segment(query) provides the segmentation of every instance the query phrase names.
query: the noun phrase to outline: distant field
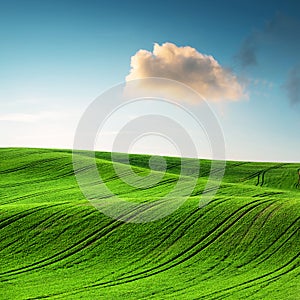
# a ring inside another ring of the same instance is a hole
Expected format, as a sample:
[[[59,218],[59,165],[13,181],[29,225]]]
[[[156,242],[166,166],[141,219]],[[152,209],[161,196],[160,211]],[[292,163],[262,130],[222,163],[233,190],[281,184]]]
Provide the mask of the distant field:
[[[210,166],[210,161],[201,161],[201,171],[197,186],[187,201],[177,210],[169,216],[157,221],[143,224],[126,223],[110,219],[92,206],[83,196],[77,184],[72,165],[72,152],[66,150],[2,148],[0,155],[0,299],[206,299],[265,299],[291,300],[300,299],[300,190],[297,186],[300,164],[274,163],[228,162],[222,183],[213,201],[202,209],[198,208],[199,198],[207,180]],[[160,183],[146,190],[135,189],[127,185],[115,174],[110,161],[110,153],[98,152],[97,165],[105,174],[106,181],[111,190],[122,198],[132,201],[152,201],[171,190],[178,180],[180,170],[178,158],[167,158],[167,171]],[[135,172],[143,176],[148,173],[148,155],[131,155],[131,164]],[[124,175],[130,166],[123,164]]]

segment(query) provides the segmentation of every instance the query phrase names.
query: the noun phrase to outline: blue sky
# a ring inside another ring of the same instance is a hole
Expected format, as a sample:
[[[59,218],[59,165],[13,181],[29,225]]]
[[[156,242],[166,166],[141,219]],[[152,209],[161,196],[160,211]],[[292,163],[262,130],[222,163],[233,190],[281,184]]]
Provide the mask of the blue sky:
[[[110,1],[0,1],[0,127],[0,147],[17,146],[71,148],[77,123],[85,108],[101,93],[112,86],[124,81],[130,70],[130,58],[141,49],[152,51],[154,43],[162,44],[168,42],[181,46],[189,46],[204,54],[213,56],[223,68],[227,68],[246,83],[247,100],[212,103],[224,132],[228,159],[240,160],[299,161],[300,103],[299,79],[300,73],[300,4],[296,1]]]

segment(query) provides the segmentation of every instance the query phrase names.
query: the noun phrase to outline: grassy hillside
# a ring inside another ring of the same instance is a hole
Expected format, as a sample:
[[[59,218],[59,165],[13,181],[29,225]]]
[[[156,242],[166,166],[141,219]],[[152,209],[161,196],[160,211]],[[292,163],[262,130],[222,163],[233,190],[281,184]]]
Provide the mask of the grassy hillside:
[[[210,165],[209,161],[202,162],[198,183],[191,196],[180,208],[170,215],[158,221],[142,224],[126,223],[110,219],[92,206],[84,197],[78,187],[72,165],[72,152],[64,150],[34,149],[0,149],[0,299],[7,299],[223,299],[300,299],[300,188],[296,189],[300,164],[228,162],[222,184],[213,201],[202,209],[198,209],[199,197],[205,185]],[[178,158],[167,158],[167,170],[160,183],[146,190],[132,188],[117,177],[111,164],[109,153],[97,153],[97,165],[105,174],[105,180],[112,191],[125,199],[132,201],[151,201],[168,192],[176,184],[180,171]],[[130,160],[135,172],[142,177],[149,173],[147,156],[132,155]],[[129,166],[123,163],[120,154],[120,164],[126,177]],[[82,152],[83,159],[91,159]]]

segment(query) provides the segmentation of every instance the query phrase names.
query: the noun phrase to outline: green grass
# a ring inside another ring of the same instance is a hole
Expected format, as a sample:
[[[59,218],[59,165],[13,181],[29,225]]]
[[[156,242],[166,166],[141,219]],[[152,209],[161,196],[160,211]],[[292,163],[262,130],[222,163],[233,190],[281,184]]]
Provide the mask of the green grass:
[[[65,150],[6,148],[0,150],[0,242],[0,299],[7,299],[223,299],[300,299],[300,189],[296,188],[299,164],[236,162],[228,162],[221,186],[214,198],[207,206],[198,209],[199,197],[205,186],[210,165],[210,161],[201,161],[201,170],[197,185],[190,197],[181,207],[170,215],[157,221],[143,224],[126,223],[111,219],[96,209],[86,200],[78,187],[72,165],[72,152]],[[167,170],[159,184],[145,190],[131,187],[115,175],[109,153],[99,152],[96,156],[97,164],[110,189],[121,198],[135,202],[143,202],[155,200],[168,193],[176,185],[180,172],[180,162],[178,158],[167,158]],[[133,170],[142,177],[149,174],[148,164],[149,156],[131,155],[130,160]],[[126,177],[129,166],[122,163],[123,155],[119,154],[119,161]],[[92,160],[86,152],[81,152],[82,159]]]

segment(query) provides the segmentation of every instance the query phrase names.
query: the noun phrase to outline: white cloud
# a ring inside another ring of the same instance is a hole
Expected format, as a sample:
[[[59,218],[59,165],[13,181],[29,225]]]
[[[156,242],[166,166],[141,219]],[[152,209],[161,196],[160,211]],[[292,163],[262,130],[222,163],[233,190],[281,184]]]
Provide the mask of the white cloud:
[[[54,110],[31,112],[30,113],[26,112],[4,113],[0,114],[0,124],[5,130],[0,130],[0,147],[29,147],[68,148],[72,148],[74,138],[74,134],[80,117],[80,111],[67,109],[65,110]]]
[[[179,47],[171,43],[165,43],[161,45],[155,43],[153,51],[139,50],[131,59],[131,67],[130,74],[126,77],[126,81],[150,77],[160,77],[174,80],[185,84],[197,91],[200,95],[204,96],[207,100],[217,101],[222,100],[238,100],[246,97],[243,85],[239,81],[237,77],[229,70],[223,67],[217,62],[213,56],[202,54],[195,49],[189,46],[183,47]]]
[[[33,114],[25,113],[9,113],[0,115],[0,121],[22,122],[30,123],[39,121],[44,120],[51,120],[60,119],[68,116],[68,114],[60,112],[54,111],[42,111]]]

